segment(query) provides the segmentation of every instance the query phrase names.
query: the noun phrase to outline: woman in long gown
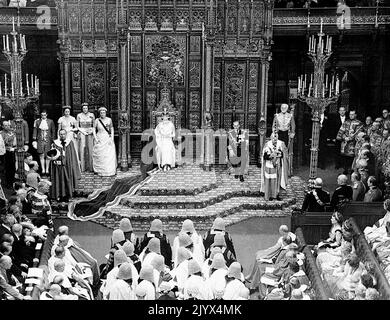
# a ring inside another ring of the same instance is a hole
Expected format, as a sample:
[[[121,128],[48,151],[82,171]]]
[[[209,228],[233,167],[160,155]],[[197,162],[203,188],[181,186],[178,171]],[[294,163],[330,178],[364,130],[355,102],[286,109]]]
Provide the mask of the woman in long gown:
[[[82,108],[82,112],[77,115],[77,122],[79,130],[79,140],[78,149],[81,167],[81,171],[93,171],[92,153],[93,147],[93,137],[94,139],[93,133],[95,117],[93,113],[89,112],[88,105],[87,103],[83,103]]]
[[[175,167],[175,149],[173,139],[175,136],[175,128],[174,124],[170,121],[168,116],[164,115],[162,120],[155,129],[156,141],[156,155],[157,161],[159,168],[161,168],[165,171],[167,171],[174,167]]]
[[[99,118],[95,120],[95,124],[93,134],[95,139],[95,143],[93,149],[93,166],[94,172],[102,176],[112,176],[116,174],[117,162],[116,152],[114,140],[114,131],[113,124],[111,118],[106,116],[107,109],[104,106],[98,109],[99,114]]]
[[[71,111],[71,107],[69,106],[64,106],[63,109],[63,116],[58,119],[58,137],[59,135],[60,130],[65,130],[67,134],[66,139],[73,141],[73,143],[75,147],[76,154],[79,160],[78,151],[76,137],[75,132],[78,131],[77,121],[74,117],[70,115]]]

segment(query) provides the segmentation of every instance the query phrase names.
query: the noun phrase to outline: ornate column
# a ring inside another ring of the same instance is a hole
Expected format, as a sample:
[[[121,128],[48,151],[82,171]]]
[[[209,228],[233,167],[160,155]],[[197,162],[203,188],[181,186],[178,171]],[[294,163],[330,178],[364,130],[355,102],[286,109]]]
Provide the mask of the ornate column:
[[[62,103],[64,105],[70,105],[71,101],[70,82],[69,54],[70,50],[70,46],[68,37],[67,32],[66,7],[66,2],[62,1],[56,1],[56,5],[58,9],[58,19],[59,39],[56,41],[59,45],[58,59],[60,62],[61,73]]]
[[[129,146],[130,144],[130,117],[129,112],[128,81],[129,74],[128,69],[128,27],[124,24],[118,24],[118,31],[119,55],[118,57],[119,93],[119,102],[118,119],[119,127],[118,125],[119,139],[119,155],[120,167],[122,171],[127,171],[130,165],[131,168],[131,158]]]
[[[267,124],[266,125],[267,117],[267,111],[268,89],[268,76],[269,68],[271,57],[271,53],[268,51],[263,53],[263,55],[260,60],[260,101],[258,106],[259,118],[258,135],[259,133],[258,156],[258,166],[261,166],[262,159],[262,152],[265,142],[266,138]]]
[[[203,62],[204,78],[202,91],[204,96],[202,100],[203,104],[202,110],[203,116],[204,142],[204,167],[207,171],[211,170],[211,166],[214,162],[214,158],[212,156],[214,152],[212,140],[213,140],[212,119],[212,113],[214,98],[214,42],[215,40],[214,27],[209,23],[206,32],[203,29],[203,37],[204,47]]]

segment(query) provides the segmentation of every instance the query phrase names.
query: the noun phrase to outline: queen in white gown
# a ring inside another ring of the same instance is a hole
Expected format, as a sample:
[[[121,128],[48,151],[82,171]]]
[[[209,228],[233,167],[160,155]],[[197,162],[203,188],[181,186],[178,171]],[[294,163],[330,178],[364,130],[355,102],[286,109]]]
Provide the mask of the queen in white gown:
[[[117,162],[116,152],[114,140],[114,130],[111,118],[107,117],[106,116],[107,109],[105,107],[101,107],[98,111],[99,111],[99,118],[95,120],[94,133],[95,143],[93,147],[93,166],[94,172],[102,176],[112,176],[116,174]]]
[[[156,155],[157,163],[159,167],[164,169],[165,171],[171,168],[175,167],[175,149],[173,139],[175,136],[175,127],[173,123],[169,120],[169,116],[164,115],[162,121],[157,125],[155,129],[156,143]]]

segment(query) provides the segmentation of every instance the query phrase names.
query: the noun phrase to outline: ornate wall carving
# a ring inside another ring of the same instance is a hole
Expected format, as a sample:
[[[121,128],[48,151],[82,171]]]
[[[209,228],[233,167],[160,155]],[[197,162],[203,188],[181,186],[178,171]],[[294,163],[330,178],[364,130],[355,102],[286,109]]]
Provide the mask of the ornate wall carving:
[[[72,70],[72,86],[75,88],[80,88],[81,84],[81,67],[79,62],[72,62],[71,66]]]
[[[151,110],[155,108],[156,106],[156,93],[154,92],[147,92],[146,94],[146,98],[147,110]]]
[[[189,70],[190,82],[190,87],[199,87],[200,85],[200,62],[195,61],[191,61],[193,62],[190,62]]]
[[[237,110],[243,109],[244,105],[243,101],[245,74],[245,67],[246,67],[244,63],[239,64],[237,63],[230,63],[225,65],[226,71],[225,93],[226,99],[225,103],[226,105],[226,109],[231,109],[235,108]]]
[[[131,86],[134,87],[141,87],[142,83],[141,73],[142,71],[141,61],[132,61],[130,65],[130,67],[131,73],[130,71],[131,79]]]
[[[86,88],[86,92],[87,102],[93,105],[105,105],[105,64],[103,63],[91,62],[93,63],[85,63],[85,72],[86,80],[85,78]]]

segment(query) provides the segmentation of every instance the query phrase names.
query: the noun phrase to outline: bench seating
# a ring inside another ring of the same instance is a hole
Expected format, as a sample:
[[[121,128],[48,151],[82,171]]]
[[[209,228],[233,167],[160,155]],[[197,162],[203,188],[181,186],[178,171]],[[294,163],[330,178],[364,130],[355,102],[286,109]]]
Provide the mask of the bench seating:
[[[303,233],[308,244],[316,244],[322,240],[328,238],[329,231],[331,227],[331,220],[332,212],[308,212],[302,213],[294,212],[291,218],[291,230],[294,230],[299,227],[302,228]],[[340,211],[346,219],[353,217],[359,228],[362,230],[367,226],[372,226],[377,221],[384,216],[386,211],[383,208],[383,202],[373,202],[369,203],[358,201],[353,201],[346,204]]]
[[[51,249],[54,243],[55,236],[53,231],[49,230],[47,232],[47,237],[43,245],[42,250],[40,257],[38,268],[43,269],[43,277],[40,285],[34,285],[34,286],[31,292],[31,296],[33,300],[39,300],[39,297],[43,288],[47,287],[48,271],[49,273],[48,266],[48,261],[51,256]]]
[[[354,218],[350,219],[354,234],[354,242],[357,255],[364,261],[370,261],[374,267],[374,271],[377,282],[377,288],[381,296],[381,299],[386,300],[390,300],[390,286],[388,281],[384,274],[382,269],[379,264],[379,263],[365,237]]]
[[[323,282],[321,278],[320,273],[316,264],[315,258],[312,253],[308,245],[307,245],[301,228],[297,228],[295,232],[297,239],[298,244],[305,256],[304,268],[307,275],[315,292],[316,300],[326,300],[333,299],[333,296],[327,284],[328,283]]]

